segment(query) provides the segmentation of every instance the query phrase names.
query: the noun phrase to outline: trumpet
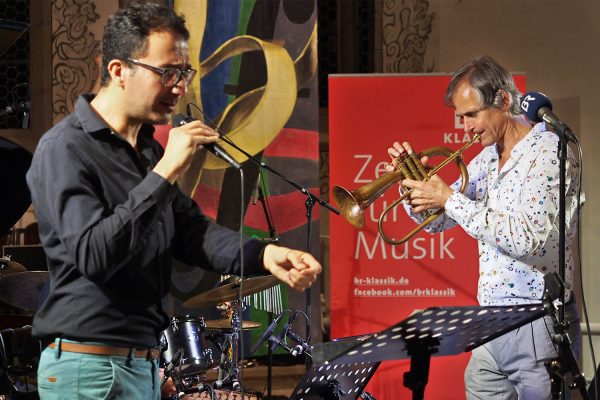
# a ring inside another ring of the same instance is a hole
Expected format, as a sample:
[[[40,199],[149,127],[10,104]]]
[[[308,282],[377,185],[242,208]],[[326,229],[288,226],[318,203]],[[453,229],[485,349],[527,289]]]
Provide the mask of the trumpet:
[[[333,191],[333,197],[343,216],[348,222],[358,229],[363,229],[365,222],[364,211],[378,198],[382,195],[395,183],[404,179],[427,181],[440,170],[454,159],[460,172],[462,179],[460,190],[461,194],[466,190],[469,180],[467,169],[462,157],[463,152],[481,138],[475,133],[471,140],[455,152],[445,147],[433,147],[425,150],[420,153],[405,154],[401,156],[394,171],[389,171],[373,181],[357,189],[350,191],[340,186],[334,186]],[[388,237],[383,228],[383,222],[386,215],[402,201],[411,195],[412,189],[405,192],[382,212],[378,220],[378,228],[381,238],[387,243],[393,245],[402,244],[409,240],[422,229],[440,216],[445,211],[441,209],[434,213],[427,211],[420,213],[424,221],[402,238],[398,240]],[[432,169],[427,170],[420,160],[425,156],[447,156],[445,160]]]

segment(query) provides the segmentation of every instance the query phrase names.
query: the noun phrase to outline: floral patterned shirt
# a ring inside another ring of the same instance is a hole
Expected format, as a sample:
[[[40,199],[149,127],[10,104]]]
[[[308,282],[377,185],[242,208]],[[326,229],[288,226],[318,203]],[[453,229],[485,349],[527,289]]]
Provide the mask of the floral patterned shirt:
[[[478,240],[480,262],[478,288],[478,300],[481,306],[508,305],[541,302],[544,285],[543,274],[558,271],[559,231],[559,179],[558,138],[554,133],[546,131],[544,122],[536,125],[513,149],[505,165],[499,171],[499,156],[494,145],[485,148],[468,164],[469,184],[463,195],[456,190],[460,187],[460,179],[452,185],[455,190],[445,205],[445,214],[427,227],[427,231],[439,231],[458,224],[471,236]],[[566,298],[569,298],[573,280],[574,263],[572,243],[577,229],[577,198],[579,166],[569,148],[566,175],[566,235],[565,268]]]

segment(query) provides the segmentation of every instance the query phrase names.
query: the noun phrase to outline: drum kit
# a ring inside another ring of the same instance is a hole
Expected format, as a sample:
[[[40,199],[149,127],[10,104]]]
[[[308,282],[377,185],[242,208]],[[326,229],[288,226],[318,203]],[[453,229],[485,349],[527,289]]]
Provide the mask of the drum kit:
[[[240,315],[243,307],[243,303],[240,299],[276,285],[278,281],[271,276],[244,279],[242,282],[236,277],[230,278],[217,287],[195,296],[184,302],[182,307],[191,308],[203,306],[217,306],[225,318],[205,321],[202,317],[186,316],[173,316],[169,325],[162,333],[160,343],[163,377],[161,384],[164,399],[191,398],[213,388],[236,391],[240,389],[240,336],[242,331],[260,328],[262,324],[252,321],[241,321]],[[22,386],[23,381],[35,382],[36,365],[41,349],[38,342],[31,337],[31,326],[21,328],[0,330],[0,396],[4,393],[14,393],[17,386]],[[0,302],[23,310],[36,311],[43,292],[43,287],[49,279],[48,272],[42,271],[29,271],[22,265],[3,256],[0,260]],[[29,343],[28,347],[35,347],[37,351],[26,350],[27,356],[19,360],[17,348],[24,347],[11,342],[18,339],[22,343],[25,336],[29,337],[29,342],[37,342],[37,346]],[[213,385],[208,385],[208,373],[216,368],[217,378]],[[221,352],[220,359],[214,356],[209,341]]]
[[[240,338],[242,331],[259,328],[262,324],[252,321],[242,321],[240,316],[243,308],[243,298],[274,286],[278,284],[278,280],[271,276],[242,279],[235,277],[228,278],[215,288],[190,298],[181,305],[186,308],[192,308],[208,306],[216,306],[222,313],[223,319],[206,321],[202,318],[189,316],[172,318],[169,327],[163,332],[161,343],[162,365],[164,369],[164,375],[161,383],[164,395],[171,399],[212,390],[213,386],[219,389],[239,390],[241,386],[240,375]],[[218,369],[214,386],[207,385],[207,373],[214,368]],[[213,351],[208,346],[209,340],[217,347],[221,355],[218,361],[213,356]]]

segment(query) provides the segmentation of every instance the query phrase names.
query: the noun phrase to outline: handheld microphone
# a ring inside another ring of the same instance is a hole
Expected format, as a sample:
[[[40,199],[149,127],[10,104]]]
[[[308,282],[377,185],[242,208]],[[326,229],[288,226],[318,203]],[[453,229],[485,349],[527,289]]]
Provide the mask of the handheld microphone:
[[[544,122],[550,125],[556,132],[556,133],[570,141],[577,143],[580,141],[578,139],[566,124],[553,114],[552,109],[552,104],[549,98],[540,92],[528,92],[523,97],[520,104],[521,111],[527,118],[533,122]]]
[[[282,312],[273,320],[269,326],[261,336],[254,346],[252,348],[249,354],[253,354],[257,351],[261,344],[271,337],[271,335],[283,317],[283,316],[285,312],[286,311]]]
[[[208,144],[204,144],[203,147],[219,158],[220,158],[238,170],[241,169],[241,165],[228,153],[219,145],[215,143],[210,143]],[[172,117],[172,126],[180,126],[195,120],[191,117],[184,114],[178,114]]]

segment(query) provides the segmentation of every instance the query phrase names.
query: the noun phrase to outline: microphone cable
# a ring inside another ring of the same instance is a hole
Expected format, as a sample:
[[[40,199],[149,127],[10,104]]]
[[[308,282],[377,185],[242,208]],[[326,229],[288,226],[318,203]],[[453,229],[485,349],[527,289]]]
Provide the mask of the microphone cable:
[[[239,304],[237,305],[239,309],[237,313],[239,317],[239,323],[240,327],[237,340],[238,344],[237,348],[238,356],[237,365],[232,365],[232,368],[239,368],[237,378],[241,393],[241,397],[243,400],[245,395],[244,391],[243,378],[244,370],[243,361],[244,357],[242,357],[244,348],[243,315],[243,303],[244,301],[243,292],[245,272],[244,245],[244,240],[243,225],[245,213],[244,200],[244,172],[242,168],[239,168],[240,184],[240,222],[238,231],[239,235],[240,261],[240,277],[238,293]],[[229,144],[233,144],[226,136],[218,126],[208,116],[200,107],[193,103],[186,104],[186,114],[191,118],[191,106],[194,106],[202,115],[206,121],[201,121],[205,123],[208,122],[210,127],[218,133],[219,137]],[[235,386],[235,381],[233,385]]]
[[[593,391],[595,399],[600,399],[600,395],[598,379],[600,379],[596,373],[598,367],[595,356],[595,349],[594,351],[592,336],[584,291],[583,280],[584,282],[583,275],[581,252],[582,243],[581,238],[581,200],[584,166],[583,161],[582,148],[581,144],[577,142],[578,155],[580,166],[578,180],[577,203],[577,257],[579,265],[579,282],[582,294],[582,310],[585,321],[585,325],[587,333],[586,335],[590,349],[590,354],[593,366],[594,382],[593,388],[588,389]],[[581,353],[583,353],[583,338],[582,336]],[[572,294],[574,297],[574,288]]]

